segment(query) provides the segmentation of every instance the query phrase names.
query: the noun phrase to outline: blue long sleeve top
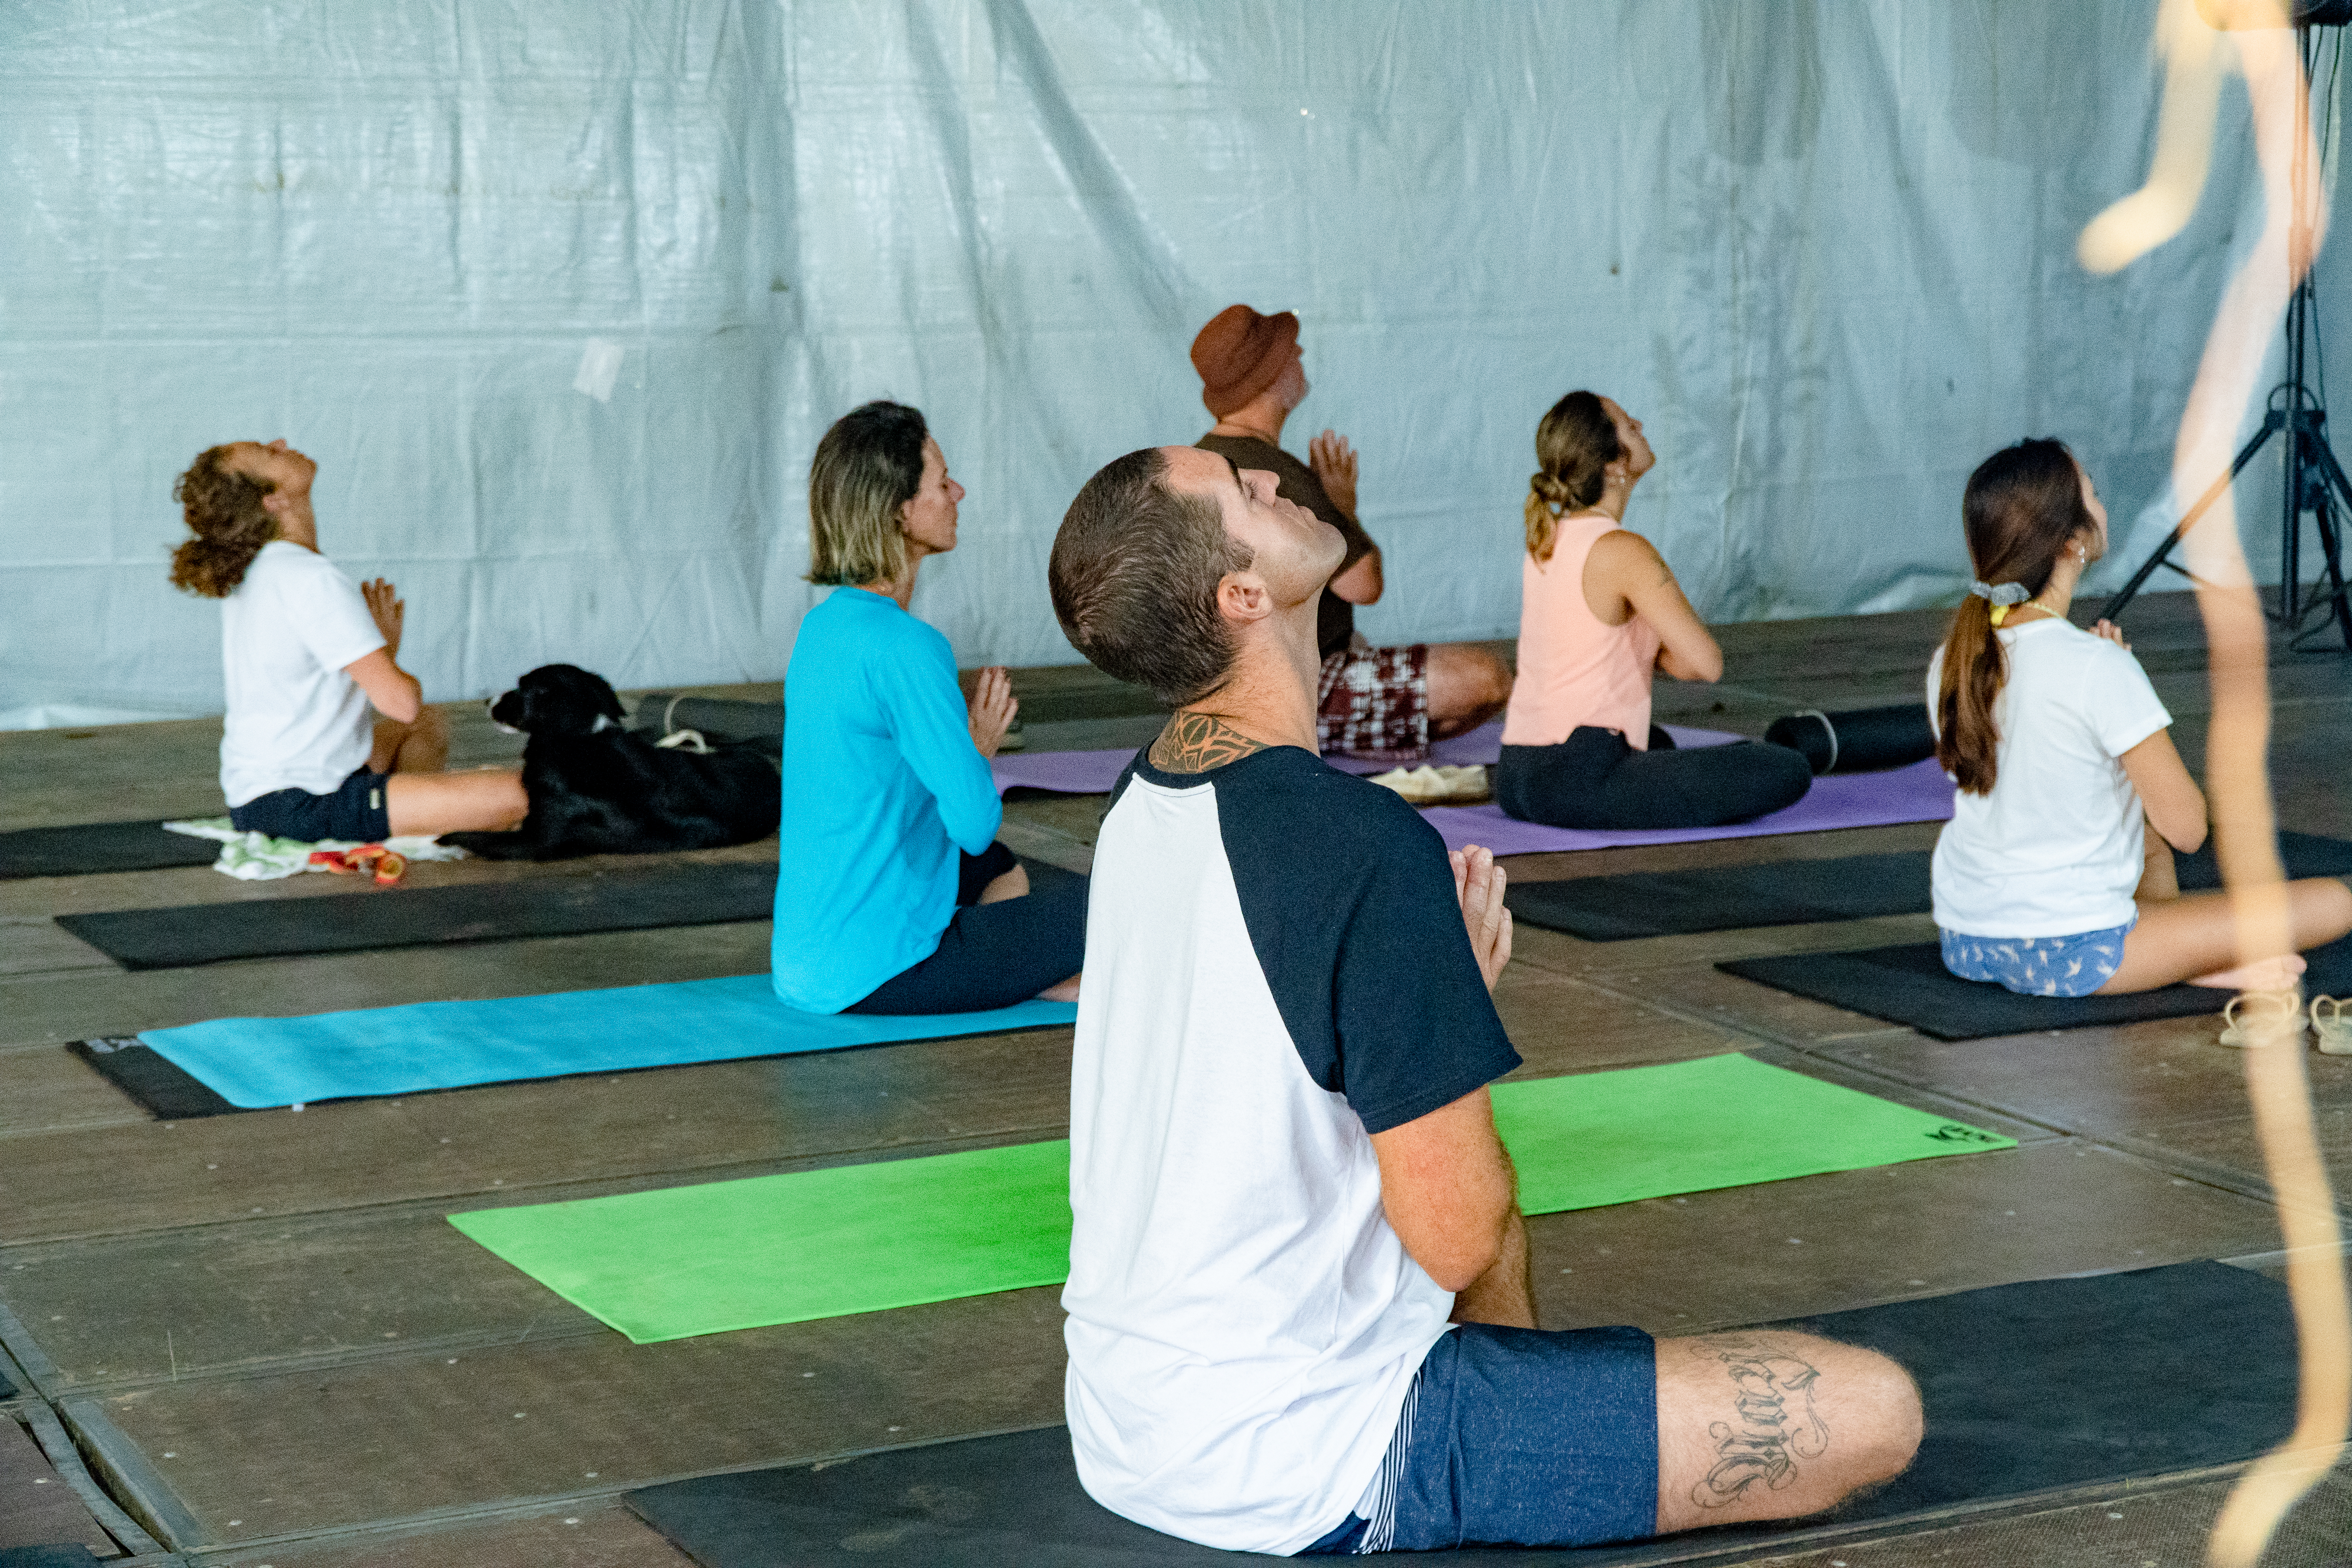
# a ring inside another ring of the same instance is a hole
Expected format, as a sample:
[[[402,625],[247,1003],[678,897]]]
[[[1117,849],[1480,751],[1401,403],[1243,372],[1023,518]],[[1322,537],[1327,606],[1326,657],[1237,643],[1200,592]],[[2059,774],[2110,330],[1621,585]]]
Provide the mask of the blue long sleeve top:
[[[954,914],[960,851],[978,855],[994,839],[1003,814],[991,771],[971,740],[950,646],[943,636],[878,593],[842,586],[804,616],[787,669],[782,769],[782,813],[772,958],[773,988],[786,1004],[811,1012],[837,1013],[931,954]]]

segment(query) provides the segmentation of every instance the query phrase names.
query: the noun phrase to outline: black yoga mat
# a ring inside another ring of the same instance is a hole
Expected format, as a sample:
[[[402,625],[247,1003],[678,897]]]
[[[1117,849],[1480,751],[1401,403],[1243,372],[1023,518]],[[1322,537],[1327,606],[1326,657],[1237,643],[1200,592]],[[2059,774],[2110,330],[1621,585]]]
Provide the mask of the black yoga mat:
[[[58,916],[55,922],[131,971],[184,967],[233,959],[322,953],[765,920],[772,911],[776,875],[773,863],[670,864],[577,876],[551,876],[434,888],[377,888],[344,894]],[[1024,858],[1034,888],[1041,889],[1076,874]]]
[[[1921,851],[1710,868],[1674,872],[1622,874],[1509,885],[1505,900],[1516,921],[1600,942],[1754,927],[1847,920],[1924,910],[1929,907],[1929,855]]]
[[[2232,992],[2181,984],[2130,994],[2071,998],[2022,996],[1994,984],[1959,980],[1943,967],[1937,943],[1927,942],[1838,952],[1790,954],[1720,963],[1717,969],[1782,991],[1912,1027],[1938,1039],[1961,1040],[2221,1013]],[[2352,994],[2352,936],[2305,954],[2309,966],[2302,983],[2307,994]]]
[[[210,865],[216,859],[221,847],[217,841],[166,831],[154,820],[17,829],[0,834],[0,879],[69,876]]]
[[[772,863],[682,864],[581,876],[553,876],[431,888],[378,888],[345,894],[59,916],[57,924],[131,970],[184,967],[228,960],[728,922],[767,919],[772,910],[776,872]]]
[[[1632,873],[1513,885],[1505,900],[1517,920],[1596,942],[1922,912],[1930,909],[1929,853],[1919,851],[1708,868],[1665,873]],[[2352,875],[2352,841],[2287,832],[2280,836],[2280,851],[2290,878]],[[2221,887],[2217,862],[2210,849],[2175,858],[2183,890],[2209,890]]]
[[[1688,1560],[1711,1549],[1743,1561],[1832,1539],[1891,1533],[1907,1522],[2030,1494],[2193,1470],[2249,1459],[2284,1437],[2293,1426],[2296,1349],[2284,1288],[2258,1274],[2210,1262],[2008,1286],[1776,1323],[1870,1347],[1903,1362],[1920,1384],[1927,1412],[1926,1440],[1908,1472],[1828,1518],[1790,1525],[1735,1527],[1630,1545],[1558,1551],[1492,1549],[1415,1554],[1414,1563],[1613,1565]],[[898,1450],[810,1468],[747,1472],[677,1482],[626,1494],[632,1510],[706,1568],[992,1568],[1011,1562],[1039,1568],[1209,1563],[1244,1557],[1178,1542],[1109,1514],[1079,1488],[1065,1428],[1055,1428]]]
[[[134,1037],[96,1038],[68,1043],[67,1049],[112,1083],[160,1121],[175,1121],[244,1110]]]
[[[0,1548],[0,1568],[91,1568],[103,1562],[86,1547],[78,1543],[6,1548]]]

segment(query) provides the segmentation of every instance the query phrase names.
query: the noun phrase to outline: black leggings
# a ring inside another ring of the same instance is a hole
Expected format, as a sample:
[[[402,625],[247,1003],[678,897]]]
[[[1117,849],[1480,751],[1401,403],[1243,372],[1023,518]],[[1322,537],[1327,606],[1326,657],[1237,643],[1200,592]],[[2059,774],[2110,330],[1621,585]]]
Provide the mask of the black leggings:
[[[1713,826],[1742,822],[1791,805],[1807,793],[1813,777],[1804,756],[1789,748],[1749,742],[1678,751],[1666,732],[1653,726],[1648,751],[1635,751],[1619,731],[1580,725],[1562,742],[1549,746],[1503,745],[1494,784],[1496,801],[1506,815],[1518,820],[1577,829],[1623,830]]]
[[[980,857],[965,857],[961,866],[959,907],[933,952],[843,1011],[857,1014],[907,1016],[984,1011],[1013,1005],[1078,973],[1084,963],[1088,879],[1078,876],[1022,897],[984,904],[967,904],[996,876],[1018,863],[1000,843]]]

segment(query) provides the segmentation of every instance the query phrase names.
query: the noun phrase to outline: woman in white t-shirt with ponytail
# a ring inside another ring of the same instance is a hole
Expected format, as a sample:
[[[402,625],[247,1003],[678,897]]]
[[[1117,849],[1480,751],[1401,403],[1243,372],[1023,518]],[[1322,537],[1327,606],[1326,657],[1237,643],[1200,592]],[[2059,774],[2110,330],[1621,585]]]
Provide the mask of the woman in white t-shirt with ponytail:
[[[203,452],[173,486],[193,537],[174,552],[173,585],[222,602],[226,702],[221,780],[235,826],[279,837],[372,842],[392,836],[511,829],[529,807],[517,769],[442,773],[448,736],[439,715],[423,704],[419,682],[396,664],[404,607],[391,584],[380,579],[362,588],[319,553],[310,495],[316,463],[281,440],[224,444]]]
[[[2168,735],[2170,718],[2115,625],[2102,620],[2091,633],[2072,626],[2065,616],[2081,574],[2107,550],[2106,516],[2091,480],[2060,441],[2027,439],[1990,457],[1969,479],[1963,519],[1976,579],[1927,674],[1927,702],[1937,733],[1937,756],[1959,786],[1953,820],[1942,830],[1933,858],[1934,909],[1946,967],[1963,979],[1996,982],[2019,994],[2072,996],[2141,992],[2180,982],[2230,989],[2283,989],[2305,966],[2294,955],[2238,966],[2235,929],[2224,894],[2180,894],[2171,854],[2198,849],[2208,835],[2207,803]],[[2325,877],[2288,884],[2295,948],[2306,951],[2352,931],[2352,887]]]

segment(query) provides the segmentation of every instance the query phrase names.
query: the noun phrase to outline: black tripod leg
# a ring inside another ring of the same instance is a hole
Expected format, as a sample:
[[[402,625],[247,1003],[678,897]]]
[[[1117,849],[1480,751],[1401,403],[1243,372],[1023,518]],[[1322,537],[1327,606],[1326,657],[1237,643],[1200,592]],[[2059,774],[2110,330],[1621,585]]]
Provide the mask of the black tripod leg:
[[[2291,627],[2300,619],[2300,561],[2302,513],[2315,506],[2325,507],[2324,485],[2315,487],[2311,468],[2315,466],[2305,453],[2306,438],[2298,427],[2287,431],[2283,496],[2281,575],[2277,617],[2282,625]],[[2312,493],[2315,488],[2322,491],[2316,498]]]
[[[2116,622],[2125,609],[2137,595],[2149,576],[2161,566],[2168,564],[2168,557],[2182,537],[2183,529],[2176,527],[2158,549],[2144,561],[2122,589],[2111,598],[2101,610],[2099,618]]]
[[[2343,506],[2346,515],[2352,515],[2352,485],[2328,444],[2314,441],[2315,465],[2320,468],[2322,481],[2317,518],[2321,545],[2335,618],[2347,652],[2352,652],[2352,598],[2348,598],[2342,561],[2340,525],[2331,499]]]
[[[2169,564],[2169,554],[2195,521],[2228,485],[2246,468],[2272,435],[2283,429],[2284,420],[2275,410],[2267,416],[2263,426],[2237,454],[2226,477],[2213,487],[2168,534],[2164,543],[2142,563],[2124,587],[2103,606],[2099,618],[2116,622],[2158,567]]]

